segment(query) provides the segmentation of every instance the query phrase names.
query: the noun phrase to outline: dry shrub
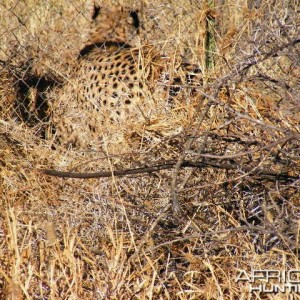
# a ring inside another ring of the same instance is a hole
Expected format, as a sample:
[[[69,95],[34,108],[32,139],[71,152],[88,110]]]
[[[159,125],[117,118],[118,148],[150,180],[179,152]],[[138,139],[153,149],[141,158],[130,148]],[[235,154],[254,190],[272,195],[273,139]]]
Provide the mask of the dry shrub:
[[[146,39],[157,46],[160,52],[168,58],[164,68],[171,78],[181,77],[179,94],[168,101],[171,105],[165,114],[159,110],[147,128],[131,128],[118,147],[106,148],[105,138],[101,148],[93,151],[63,148],[44,138],[48,120],[41,112],[40,106],[54,86],[58,86],[65,80],[84,41],[84,28],[88,23],[87,3],[80,1],[31,1],[5,0],[0,5],[1,64],[0,117],[0,188],[1,198],[0,241],[0,298],[87,299],[193,299],[250,297],[247,285],[234,282],[238,271],[256,269],[292,269],[298,267],[299,205],[299,36],[297,30],[299,19],[295,2],[265,1],[255,7],[255,1],[246,2],[218,1],[214,5],[196,1],[122,1],[126,5],[139,7],[145,21]],[[47,176],[38,170],[50,168],[85,173],[105,170],[112,174],[110,178],[76,179]],[[154,171],[121,177],[113,176],[113,171],[169,165],[173,167],[159,172]],[[185,81],[185,71],[178,66],[187,62],[202,68],[201,83],[197,74],[190,81]],[[183,215],[176,215],[171,208],[178,198]]]

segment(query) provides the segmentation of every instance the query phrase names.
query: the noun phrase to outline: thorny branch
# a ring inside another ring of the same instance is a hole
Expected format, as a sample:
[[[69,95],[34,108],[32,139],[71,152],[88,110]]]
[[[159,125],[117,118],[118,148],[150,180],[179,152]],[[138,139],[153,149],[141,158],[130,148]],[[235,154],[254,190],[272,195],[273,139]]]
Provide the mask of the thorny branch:
[[[205,108],[201,113],[200,120],[194,131],[196,133],[204,120],[209,109],[212,104],[221,105],[230,112],[231,112],[239,118],[245,119],[260,126],[288,134],[297,134],[289,132],[285,129],[278,128],[267,124],[260,120],[255,119],[246,114],[242,114],[237,111],[225,103],[218,101],[218,95],[222,88],[230,83],[242,81],[252,67],[278,54],[278,52],[300,43],[300,39],[295,39],[284,44],[280,45],[267,52],[256,53],[247,57],[233,68],[233,71],[216,81],[212,87],[213,94],[211,95],[202,91],[199,87],[197,91],[209,101]],[[178,172],[184,161],[186,154],[191,148],[193,143],[192,139],[189,139],[185,145],[184,149],[178,158],[173,173],[171,188],[171,198],[173,205],[173,210],[176,214],[180,214],[181,210],[177,197],[177,182]],[[202,107],[199,106],[193,118],[195,120],[199,115]],[[201,157],[201,151],[204,149],[200,149],[198,157]],[[299,135],[297,135],[298,139]]]

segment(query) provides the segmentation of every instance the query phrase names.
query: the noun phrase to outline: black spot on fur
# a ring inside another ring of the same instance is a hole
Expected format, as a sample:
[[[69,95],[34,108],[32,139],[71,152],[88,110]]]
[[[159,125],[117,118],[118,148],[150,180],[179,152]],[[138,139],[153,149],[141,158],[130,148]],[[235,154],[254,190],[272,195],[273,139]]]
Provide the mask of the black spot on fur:
[[[113,92],[112,96],[113,98],[117,98],[118,97],[118,93],[117,92]]]
[[[126,98],[125,103],[127,105],[131,104],[131,102],[128,98],[127,100]]]
[[[126,55],[124,58],[124,60],[127,60],[132,61],[133,59],[132,55],[128,54],[130,55]]]
[[[95,131],[95,127],[89,124],[88,126],[90,131],[94,132],[95,134],[96,129]]]
[[[116,83],[115,84],[114,82],[113,87],[115,90],[118,86],[118,84]]]

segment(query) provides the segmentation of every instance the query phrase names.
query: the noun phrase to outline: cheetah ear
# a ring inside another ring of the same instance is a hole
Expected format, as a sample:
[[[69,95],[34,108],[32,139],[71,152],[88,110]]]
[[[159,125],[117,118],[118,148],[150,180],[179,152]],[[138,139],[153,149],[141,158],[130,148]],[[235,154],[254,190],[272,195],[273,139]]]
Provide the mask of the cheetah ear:
[[[140,25],[140,23],[138,15],[138,10],[134,10],[130,11],[130,16],[132,17],[133,21],[133,26],[137,29],[139,29]]]
[[[91,8],[91,12],[92,20],[95,20],[98,16],[100,12],[101,8],[94,0],[93,3],[93,4]]]

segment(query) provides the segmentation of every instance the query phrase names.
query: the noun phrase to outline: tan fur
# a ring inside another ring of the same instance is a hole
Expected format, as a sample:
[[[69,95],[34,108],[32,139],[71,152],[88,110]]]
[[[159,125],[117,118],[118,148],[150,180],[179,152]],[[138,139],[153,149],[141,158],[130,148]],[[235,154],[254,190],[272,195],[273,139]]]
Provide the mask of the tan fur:
[[[110,41],[130,44],[130,46],[135,47],[139,46],[139,29],[134,27],[134,19],[130,15],[130,13],[135,11],[129,8],[120,6],[119,7],[107,8],[100,8],[100,12],[96,19],[92,21],[88,39],[87,44],[92,44],[101,42]]]
[[[158,56],[151,47],[142,47],[136,48],[134,42],[138,40],[138,30],[136,17],[136,13],[126,8],[118,7],[112,9],[101,9],[99,15],[92,21],[90,33],[86,45],[82,50],[69,81],[60,91],[52,106],[53,124],[56,129],[56,137],[62,145],[72,145],[76,147],[84,147],[97,145],[104,131],[112,124],[120,127],[138,122],[145,122],[149,120],[154,103],[151,95],[155,87],[155,78],[159,68],[156,64]]]

